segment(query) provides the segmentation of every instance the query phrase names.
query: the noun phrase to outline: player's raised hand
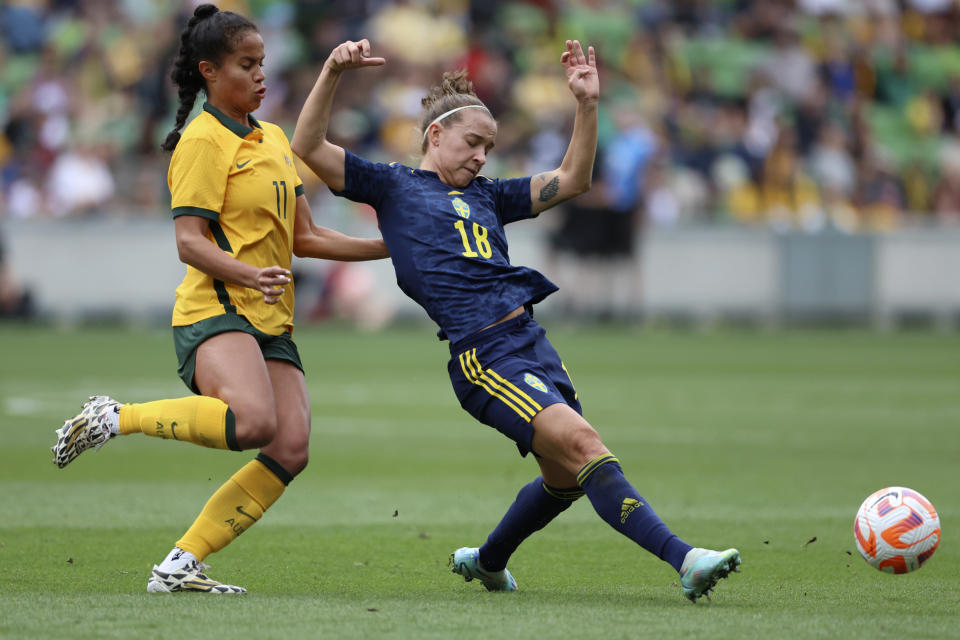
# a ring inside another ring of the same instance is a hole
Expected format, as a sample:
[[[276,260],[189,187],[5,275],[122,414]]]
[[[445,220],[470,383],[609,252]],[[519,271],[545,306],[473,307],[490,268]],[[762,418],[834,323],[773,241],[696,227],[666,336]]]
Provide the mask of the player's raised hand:
[[[599,99],[599,81],[594,48],[590,46],[585,56],[579,40],[566,40],[566,46],[567,50],[562,54],[561,59],[568,81],[568,86],[579,102]]]
[[[326,62],[327,66],[333,71],[337,71],[372,66],[379,66],[385,64],[385,59],[381,57],[371,57],[371,48],[368,39],[363,39],[359,41],[347,41],[337,46],[331,53]]]

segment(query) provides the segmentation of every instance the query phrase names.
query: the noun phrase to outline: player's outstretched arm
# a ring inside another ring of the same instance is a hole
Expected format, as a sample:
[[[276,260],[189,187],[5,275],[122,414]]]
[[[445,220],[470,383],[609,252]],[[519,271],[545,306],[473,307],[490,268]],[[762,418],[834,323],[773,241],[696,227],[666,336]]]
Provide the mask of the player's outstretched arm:
[[[318,226],[314,223],[309,205],[305,196],[297,196],[297,201],[293,243],[293,253],[299,257],[308,257],[344,261],[360,261],[380,259],[390,257],[382,238],[373,239],[359,238],[346,235],[328,228]]]
[[[590,46],[585,55],[578,40],[566,40],[566,49],[561,58],[571,92],[577,100],[577,106],[572,136],[560,167],[552,171],[535,175],[531,179],[531,194],[532,212],[538,213],[590,189],[597,143],[599,84],[594,47]]]
[[[326,139],[333,97],[342,72],[348,69],[384,65],[386,59],[370,56],[370,43],[365,39],[357,42],[348,41],[336,47],[325,62],[318,78],[299,115],[294,134],[291,140],[291,148],[327,185],[338,191],[344,189],[344,150]]]

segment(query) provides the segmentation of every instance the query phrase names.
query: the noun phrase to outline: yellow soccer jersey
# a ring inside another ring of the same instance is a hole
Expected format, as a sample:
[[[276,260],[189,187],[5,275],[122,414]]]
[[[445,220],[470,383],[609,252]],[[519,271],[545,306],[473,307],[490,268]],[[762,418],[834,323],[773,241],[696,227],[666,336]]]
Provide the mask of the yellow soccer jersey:
[[[237,259],[260,268],[276,265],[289,269],[291,263],[296,197],[304,192],[302,183],[297,174],[288,140],[282,130],[275,125],[249,118],[254,128],[243,126],[205,102],[202,112],[186,127],[172,155],[168,175],[173,217],[191,215],[210,219],[208,239]],[[185,278],[177,289],[172,321],[173,326],[189,325],[214,316],[230,313],[240,314],[258,329],[274,336],[293,329],[294,288],[291,282],[277,305],[267,305],[259,291],[218,280],[189,265]]]

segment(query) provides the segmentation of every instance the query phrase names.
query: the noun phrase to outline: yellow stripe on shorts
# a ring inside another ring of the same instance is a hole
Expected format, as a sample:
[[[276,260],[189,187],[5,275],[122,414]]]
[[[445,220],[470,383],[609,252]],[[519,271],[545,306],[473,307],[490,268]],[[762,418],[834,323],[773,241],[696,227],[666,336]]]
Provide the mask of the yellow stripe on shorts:
[[[542,410],[541,406],[535,402],[526,394],[521,391],[514,385],[491,369],[484,369],[476,357],[474,348],[470,355],[477,370],[480,371],[480,377],[490,385],[499,391],[500,395],[507,397],[514,403],[519,406],[525,411],[529,413],[531,419],[535,416],[538,411]]]
[[[518,395],[522,397],[526,402],[538,411],[542,410],[542,406],[526,393],[515,385],[510,381],[502,377],[493,370],[488,369],[487,372],[491,375],[495,377],[506,386]]]
[[[536,414],[534,410],[515,395],[501,385],[487,373],[493,373],[498,378],[502,379],[492,371],[483,369],[476,356],[476,349],[462,353],[458,357],[460,364],[466,379],[484,389],[492,396],[498,399],[529,423]]]

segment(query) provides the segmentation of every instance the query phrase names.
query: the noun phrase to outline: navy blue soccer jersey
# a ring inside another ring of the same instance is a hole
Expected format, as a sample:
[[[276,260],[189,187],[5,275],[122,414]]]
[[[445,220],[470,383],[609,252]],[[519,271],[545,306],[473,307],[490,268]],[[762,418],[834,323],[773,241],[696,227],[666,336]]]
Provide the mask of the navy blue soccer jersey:
[[[415,169],[399,164],[372,163],[346,151],[344,191],[334,193],[372,206],[376,210],[382,235],[390,254],[400,289],[420,305],[440,328],[440,336],[455,342],[494,322],[518,307],[536,303],[557,290],[556,285],[534,269],[510,264],[504,225],[514,221],[531,218],[530,178],[499,180],[477,177],[465,188],[455,188],[443,183],[435,172]]]

